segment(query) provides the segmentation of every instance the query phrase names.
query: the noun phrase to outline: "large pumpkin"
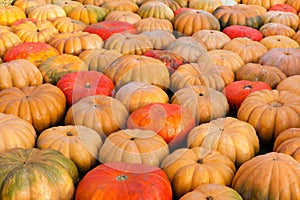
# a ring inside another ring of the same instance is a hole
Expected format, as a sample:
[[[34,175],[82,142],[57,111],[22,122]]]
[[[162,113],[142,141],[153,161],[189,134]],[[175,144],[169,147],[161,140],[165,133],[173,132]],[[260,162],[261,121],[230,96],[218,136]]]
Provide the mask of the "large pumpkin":
[[[20,148],[10,150],[0,153],[0,166],[1,170],[0,179],[1,184],[0,197],[2,199],[22,199],[26,200],[35,199],[57,199],[72,200],[75,193],[75,185],[79,180],[79,176],[78,171],[74,163],[57,151],[49,149],[41,150],[33,148],[24,149]]]
[[[79,182],[75,197],[76,200],[89,200],[93,199],[102,200],[115,200],[119,199],[126,200],[138,200],[142,199],[161,200],[172,200],[172,190],[171,185],[165,173],[160,168],[144,164],[119,162],[114,162],[110,163],[106,163],[98,166],[86,174],[80,182]]]
[[[296,48],[300,47],[300,45],[294,40],[287,36],[280,35],[277,35],[273,36],[269,36],[264,38],[259,42],[262,44],[269,50],[275,48],[286,48],[284,49],[291,48]]]
[[[293,75],[295,76],[291,76],[287,78],[282,81],[277,85],[276,90],[283,91],[281,90],[286,90],[293,93],[300,95],[300,90],[299,86],[300,82],[300,75]]]
[[[65,113],[66,107],[66,100],[64,95],[62,91],[57,87],[53,85],[47,83],[36,86],[30,86],[19,88],[13,87],[0,91],[0,112],[8,114],[13,114],[32,123],[35,129],[39,132],[43,130],[60,122],[63,117]]]
[[[174,14],[172,9],[166,4],[160,1],[149,1],[147,2],[142,4],[139,8],[137,12],[141,17],[142,18],[148,18],[152,17],[154,18],[171,20],[174,18]]]

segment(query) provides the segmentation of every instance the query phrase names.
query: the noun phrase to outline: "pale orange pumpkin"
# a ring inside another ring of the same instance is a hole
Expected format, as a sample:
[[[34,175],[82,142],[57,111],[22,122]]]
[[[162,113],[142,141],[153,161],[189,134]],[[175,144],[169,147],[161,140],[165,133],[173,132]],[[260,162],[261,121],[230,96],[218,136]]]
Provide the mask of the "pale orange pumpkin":
[[[171,32],[173,31],[173,25],[169,20],[165,19],[161,19],[150,17],[149,18],[145,18],[140,20],[134,24],[135,27],[138,31],[139,32],[151,31],[156,30],[163,30]]]
[[[139,8],[137,12],[141,17],[142,19],[151,17],[161,19],[173,20],[174,16],[174,13],[172,9],[166,4],[160,1],[149,1],[147,2],[142,4]]]
[[[9,49],[17,45],[22,43],[22,42],[18,36],[14,33],[9,31],[2,31],[4,32],[0,32],[0,58],[2,58]]]
[[[222,49],[225,44],[231,40],[226,34],[220,31],[214,30],[202,30],[195,32],[192,36],[195,40],[205,44],[206,47],[208,51],[216,49]]]
[[[16,6],[12,5],[3,5],[1,6],[0,7],[0,25],[6,26],[10,26],[11,25],[16,21],[20,19],[26,18],[26,16],[25,11],[24,11],[20,8]]]
[[[262,15],[262,20],[264,24],[271,23],[278,23],[283,24],[295,30],[295,32],[298,28],[299,22],[299,17],[295,14],[290,12],[278,11],[269,11]]]
[[[291,37],[297,32],[291,28],[283,24],[279,23],[267,23],[261,27],[260,30],[260,31],[264,37],[272,36],[277,35],[281,35],[289,37]]]
[[[269,36],[264,38],[259,42],[262,44],[269,50],[273,48],[298,48],[300,45],[294,40],[287,36],[280,35],[277,35],[273,36]]]
[[[131,11],[121,11],[116,10],[112,11],[106,15],[105,20],[111,20],[118,21],[127,22],[134,25],[136,23],[140,20],[141,20],[141,18],[138,14],[134,13]]]
[[[170,32],[169,31],[161,30],[155,30],[151,31],[146,31],[141,33],[141,35],[146,35],[150,40],[153,46],[153,49],[166,49],[170,44],[171,43],[176,40],[175,36]]]
[[[295,76],[291,76],[287,78],[282,81],[277,85],[276,90],[282,91],[284,90],[294,93],[298,95],[300,95],[300,90],[299,86],[300,82],[300,75],[293,75]]]
[[[211,13],[213,13],[216,8],[222,5],[223,5],[223,4],[222,0],[189,0],[189,6],[187,7],[192,8],[198,10],[203,10],[207,11]]]
[[[62,17],[66,16],[66,13],[64,9],[60,6],[53,4],[46,4],[39,6],[29,11],[28,16],[29,18],[33,18],[39,20],[52,20],[57,17]]]
[[[27,16],[31,10],[39,6],[46,4],[46,0],[16,0],[13,4],[13,5],[18,7],[22,9],[25,13]]]
[[[102,4],[101,3],[101,8],[102,7],[108,10],[109,12],[114,11],[128,11],[134,13],[136,13],[138,11],[139,7],[138,5],[133,2],[132,2],[128,0],[124,0],[120,1],[107,1]]]
[[[58,31],[60,33],[70,32],[83,31],[85,29],[87,25],[83,22],[78,20],[72,19],[69,17],[58,17],[54,19],[53,18],[52,22],[55,27]]]
[[[286,0],[242,0],[241,2],[242,4],[255,5],[263,6],[266,9],[268,9],[277,4],[284,4]]]

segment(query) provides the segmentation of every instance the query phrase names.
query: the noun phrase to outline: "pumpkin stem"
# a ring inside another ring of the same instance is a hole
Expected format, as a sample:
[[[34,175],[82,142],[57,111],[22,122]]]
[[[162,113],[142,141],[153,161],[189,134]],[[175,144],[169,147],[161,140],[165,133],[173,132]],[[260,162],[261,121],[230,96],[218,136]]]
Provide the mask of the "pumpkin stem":
[[[73,134],[74,133],[70,132],[65,133],[68,135],[66,136],[73,136]]]
[[[202,164],[203,162],[203,158],[199,158],[201,159],[197,160],[197,163]]]
[[[85,87],[84,85],[85,88],[90,88],[90,83],[89,82],[85,83]]]
[[[204,96],[204,94],[203,93],[199,93],[199,96]]]
[[[120,175],[116,177],[116,180],[119,181],[124,181],[128,179],[128,176],[124,175]]]
[[[207,195],[206,200],[212,200],[215,199],[211,196],[208,196]]]
[[[132,140],[132,141],[136,139],[133,137],[129,139]]]
[[[281,107],[283,105],[279,102],[271,102],[269,105],[273,107]]]
[[[244,89],[252,89],[252,86],[250,85],[246,85],[248,86],[244,86]]]

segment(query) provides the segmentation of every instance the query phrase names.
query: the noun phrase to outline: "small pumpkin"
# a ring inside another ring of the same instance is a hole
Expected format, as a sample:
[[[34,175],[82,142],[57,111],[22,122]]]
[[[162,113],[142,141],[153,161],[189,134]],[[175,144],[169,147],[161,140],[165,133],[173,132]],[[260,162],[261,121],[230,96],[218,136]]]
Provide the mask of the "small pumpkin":
[[[86,27],[87,26],[84,22],[77,20],[72,19],[69,17],[58,17],[53,20],[52,21],[53,24],[60,34],[61,33],[72,32],[79,31],[83,31]]]

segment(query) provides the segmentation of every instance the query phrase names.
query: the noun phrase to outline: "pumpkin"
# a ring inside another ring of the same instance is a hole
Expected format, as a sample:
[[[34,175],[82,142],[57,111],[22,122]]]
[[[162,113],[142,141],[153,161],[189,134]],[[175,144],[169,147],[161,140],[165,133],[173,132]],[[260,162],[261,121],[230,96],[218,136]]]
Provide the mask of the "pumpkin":
[[[299,119],[300,111],[300,96],[293,93],[287,91],[269,90],[259,90],[261,91],[256,91],[248,95],[243,102],[240,107],[237,114],[237,118],[243,121],[250,123],[256,130],[261,142],[266,144],[271,142],[275,140],[279,133],[289,128],[296,127],[300,127],[300,117]]]
[[[93,49],[102,48],[103,42],[102,38],[98,36],[99,35],[80,31],[75,31],[77,32],[65,33],[61,33],[54,36],[49,42],[49,44],[58,49],[59,53],[62,54],[70,54],[78,56],[82,51],[89,49]]]
[[[200,185],[202,184],[215,183],[223,185],[228,186],[230,185],[236,170],[234,163],[227,157],[216,151],[199,147],[195,147],[191,149],[185,148],[178,149],[166,157],[162,162],[161,167],[166,174],[167,174],[168,178],[172,185],[173,190],[176,197],[180,197],[189,192],[190,192]]]
[[[299,170],[300,165],[297,161],[290,156],[282,153],[270,152],[265,154],[257,156],[242,165],[237,171],[232,181],[231,187],[237,191],[242,196],[244,200],[265,199],[296,199],[300,198],[300,194],[299,189],[300,186],[298,168]]]
[[[264,25],[260,28],[260,31],[264,37],[279,35],[287,36],[288,37],[292,37],[296,32],[291,28],[283,24],[277,23],[268,23]]]
[[[172,42],[176,40],[175,36],[170,32],[169,31],[161,30],[152,30],[154,31],[150,31],[142,32],[141,35],[143,35],[147,36],[150,40],[153,46],[153,49],[166,49],[168,45]],[[150,49],[149,51],[151,51]]]
[[[2,90],[0,93],[0,113],[13,114],[19,117],[28,121],[33,125],[37,132],[40,132],[45,129],[51,126],[55,125],[61,121],[65,113],[66,107],[66,100],[63,92],[57,87],[53,85],[47,83],[36,86],[29,86],[20,88],[14,87]]]
[[[147,3],[143,3],[138,9],[137,14],[141,16],[142,19],[151,17],[161,19],[173,20],[174,16],[173,10],[166,4],[164,2],[158,1],[148,1]]]
[[[265,65],[269,65],[277,67],[284,73],[288,76],[296,75],[300,74],[299,61],[300,63],[300,49],[298,48],[274,48],[269,50],[264,54],[262,56],[259,60],[259,63]]]
[[[281,4],[285,3],[286,0],[242,0],[241,2],[242,4],[257,5],[262,6],[266,9],[268,10],[269,9],[273,6],[277,4]]]
[[[26,18],[25,10],[24,12],[21,8],[17,7],[19,6],[9,5],[3,5],[1,6],[0,7],[0,25],[6,26],[10,26],[11,25],[16,21],[23,18]]]
[[[129,114],[125,106],[118,100],[109,96],[101,95],[97,95],[93,96],[88,96],[83,98],[75,104],[72,105],[68,110],[65,117],[65,125],[82,125],[92,129],[96,131],[101,135],[105,134],[106,136],[121,129],[125,128],[127,118]]]
[[[37,137],[35,130],[31,123],[14,115],[10,114],[8,114],[0,113],[0,137],[2,142],[0,144],[0,152],[6,151],[15,148],[32,148],[35,146],[35,142]]]
[[[223,5],[222,0],[190,0],[189,3],[189,8],[192,8],[198,10],[203,10],[207,11],[211,13],[214,12],[215,9],[220,6]]]
[[[66,16],[66,12],[65,11],[61,6],[53,4],[46,4],[39,6],[31,10],[28,14],[28,15],[29,18],[33,18],[39,20],[50,20],[50,21],[56,18],[57,17],[62,17]]]
[[[287,4],[293,7],[293,9],[294,7],[297,12],[299,12],[300,10],[300,2],[296,0],[286,0],[286,4]]]
[[[104,42],[106,40],[113,34],[116,33],[128,32],[131,33],[136,33],[137,31],[133,25],[127,22],[124,22],[112,20],[107,20],[109,21],[104,21],[89,25],[84,29],[84,31],[90,33],[94,33],[100,36]]]
[[[212,14],[207,11],[203,10],[196,10],[192,9],[190,10],[186,10],[179,13],[174,18],[174,31],[175,31],[179,32],[176,34],[181,35],[190,36],[194,34],[196,32],[200,30],[206,30],[204,29],[211,30],[220,30],[220,24],[216,17]]]
[[[183,8],[178,8],[178,9],[174,11],[174,17],[180,13],[180,12],[188,10],[198,10],[196,9],[195,9],[187,7],[181,7]]]
[[[63,91],[66,97],[67,103],[70,106],[86,96],[103,95],[111,96],[114,88],[114,85],[112,81],[106,76],[100,72],[94,71],[77,71],[79,72],[75,72],[63,75],[56,85],[58,87]]]
[[[172,200],[172,190],[171,185],[165,173],[158,167],[136,163],[114,162],[99,165],[85,175],[79,183],[75,195],[75,200],[89,200],[93,199],[104,200],[111,200],[116,199],[129,200],[149,199],[156,200]],[[124,191],[128,191],[125,194]]]
[[[264,38],[259,42],[262,44],[269,50],[273,48],[296,48],[300,47],[298,43],[289,37],[281,35],[277,35],[273,36],[269,36]]]
[[[58,31],[59,33],[74,32],[79,31],[83,31],[86,27],[87,26],[84,22],[77,20],[72,19],[69,17],[58,17],[53,20],[52,21],[53,24]]]
[[[163,159],[169,154],[169,149],[167,144],[164,139],[155,132],[151,130],[133,129],[124,129],[116,132],[111,133],[106,139],[104,143],[99,152],[99,161],[102,163],[117,162],[138,163],[145,164],[158,167]]]
[[[122,54],[116,50],[108,50],[101,48],[97,49],[88,49],[81,52],[78,57],[82,60],[88,65],[88,70],[93,70],[98,71],[103,73],[108,65],[114,61],[116,59],[122,56]]]
[[[20,8],[24,11],[27,16],[31,10],[39,6],[46,4],[46,0],[17,0],[15,1],[14,1],[13,5]],[[27,18],[23,18],[21,19],[25,19]]]
[[[100,135],[95,131],[91,129],[84,126],[78,125],[76,126],[69,125],[65,126],[55,126],[47,129],[41,132],[37,140],[37,147],[40,149],[53,149],[58,151],[68,158],[73,161],[77,168],[80,173],[84,173],[93,167],[96,163],[98,154],[103,142]]]
[[[177,68],[181,65],[186,64],[189,62],[181,56],[169,50],[149,50],[143,55],[150,57],[152,57],[158,59],[163,62],[166,66],[168,70],[170,75],[174,73]]]
[[[0,153],[0,166],[2,170],[0,178],[2,187],[1,188],[0,195],[1,199],[12,199],[16,198],[21,199],[59,199],[72,200],[75,192],[75,184],[80,181],[78,171],[74,163],[57,151],[50,149],[41,150],[34,148],[29,148],[25,149],[21,148],[17,148]]]
[[[212,200],[216,199],[221,200],[229,200],[227,199],[236,200],[242,200],[242,198],[238,192],[231,188],[227,186],[222,185],[220,184],[213,183],[209,184],[202,184],[197,187],[192,191],[187,193],[179,199],[182,200],[199,200],[201,199]]]
[[[242,58],[245,63],[257,63],[259,60],[268,50],[264,45],[259,42],[251,40],[251,39],[244,37],[242,38],[235,38],[233,39],[229,42],[224,45],[223,49],[232,51],[238,54]]]
[[[132,81],[137,81],[149,83],[156,85],[165,90],[165,89],[169,88],[170,82],[169,73],[165,65],[162,61],[149,57],[141,55],[128,55],[126,56],[122,56],[116,59],[105,69],[104,74],[112,80],[115,85],[116,90],[117,90],[124,85]]]
[[[287,78],[285,74],[278,68],[273,66],[267,65],[263,65],[256,63],[247,63],[247,64],[240,68],[236,73],[236,80],[240,81],[241,80],[257,81],[261,81],[266,83],[273,89],[275,89],[277,85]]]
[[[272,90],[272,89],[267,83],[260,81],[240,80],[232,83],[228,85],[223,89],[223,93],[225,94],[229,104],[231,112],[236,113],[240,107],[245,98],[251,93],[258,90],[264,90],[262,89]]]
[[[239,37],[245,37],[249,38],[254,41],[260,41],[263,37],[262,33],[258,30],[247,26],[236,25],[232,25],[227,27],[223,30],[223,34],[224,33],[230,37],[232,39]]]
[[[101,6],[104,2],[104,0],[76,0],[79,2],[84,5],[88,5],[91,4],[97,6]]]
[[[300,81],[300,75],[293,75],[295,76],[291,76],[287,78],[282,81],[277,85],[276,90],[282,91],[283,90],[284,90],[300,95],[300,90],[298,86],[298,85]]]
[[[6,89],[12,87],[16,87],[20,88],[28,86],[35,86],[39,85],[43,83],[43,78],[41,73],[35,65],[29,61],[24,59],[17,59],[7,62],[1,63],[0,66],[0,90]]]
[[[164,3],[169,7],[171,8],[173,12],[183,7],[187,7],[189,2],[186,0],[158,0]],[[159,1],[157,0],[143,0],[142,3],[143,4],[144,4],[151,1]]]
[[[107,9],[103,8],[102,7],[89,4],[90,5],[86,5],[78,6],[72,9],[68,12],[67,16],[73,19],[78,20],[83,22],[87,25],[94,24],[100,22],[102,22],[105,18],[108,12]]]
[[[137,4],[128,0],[124,0],[120,1],[107,1],[102,4],[101,3],[101,8],[102,7],[108,10],[109,12],[114,11],[129,11],[133,13],[135,13],[137,12],[139,8]]]
[[[82,3],[78,2],[80,1],[64,0],[60,0],[56,2],[53,4],[61,6],[65,11],[67,15],[69,11],[76,7],[81,6],[82,6]]]
[[[162,19],[150,17],[149,18],[145,18],[140,20],[136,23],[135,22],[134,26],[138,32],[144,32],[148,31],[161,30],[168,31],[172,33],[173,31],[173,25],[169,20],[165,19]]]
[[[24,21],[24,22],[14,26],[13,28],[13,32],[20,38],[22,42],[42,42],[47,43],[53,37],[57,34],[58,34],[58,31],[52,23],[51,21],[46,20],[42,20],[40,21],[35,22],[29,21]]]
[[[170,88],[173,92],[175,92],[185,87],[190,86],[198,86],[200,85],[210,87],[217,90],[221,91],[224,87],[234,81],[234,74],[231,69],[221,66],[217,66],[212,64],[202,63],[188,63],[190,64],[185,64],[178,67],[175,72],[171,75],[170,79],[171,83]]]
[[[22,42],[18,36],[12,32],[8,31],[2,31],[4,32],[0,32],[0,58],[2,58],[9,49],[17,45],[22,43]]]
[[[137,14],[130,11],[120,11],[114,10],[116,11],[112,11],[106,15],[105,20],[106,21],[111,20],[116,21],[120,21],[129,23],[134,25],[136,23],[140,20],[141,20],[141,17]]]
[[[169,102],[169,98],[166,92],[157,86],[148,83],[135,81],[133,81],[128,83],[123,86],[114,94],[114,98],[118,99],[126,107],[129,112],[130,113],[131,113],[138,109],[151,103],[167,103]]]
[[[205,44],[206,47],[208,51],[216,49],[222,49],[225,44],[231,40],[228,36],[220,31],[214,30],[199,30],[192,35],[192,38],[201,43]]]
[[[292,37],[292,39],[296,41],[296,43],[297,41],[300,46],[300,28],[299,31],[296,32]]]
[[[190,86],[181,89],[175,92],[171,99],[171,104],[178,104],[183,107],[188,108],[196,119],[196,124],[206,123],[210,121],[221,117],[225,117],[229,112],[229,105],[227,101],[226,97],[223,93],[208,87],[202,86]]]
[[[269,11],[277,11],[290,12],[296,14],[297,14],[297,12],[295,8],[285,3],[282,4],[278,3],[280,4],[276,4],[269,8]]]
[[[126,32],[122,32],[124,33],[116,33],[108,38],[105,42],[103,48],[106,49],[111,50],[115,50],[119,51],[122,55],[129,55],[133,54],[138,55],[143,55],[146,51],[151,50],[153,49],[153,45],[148,36],[140,34],[134,34]]]
[[[38,67],[45,61],[50,58],[54,56],[58,56],[59,54],[58,50],[50,45],[43,42],[24,42],[26,43],[21,43],[11,48],[4,54],[3,59],[5,62],[9,62],[13,60],[20,59],[25,59],[31,62],[37,67]]]

